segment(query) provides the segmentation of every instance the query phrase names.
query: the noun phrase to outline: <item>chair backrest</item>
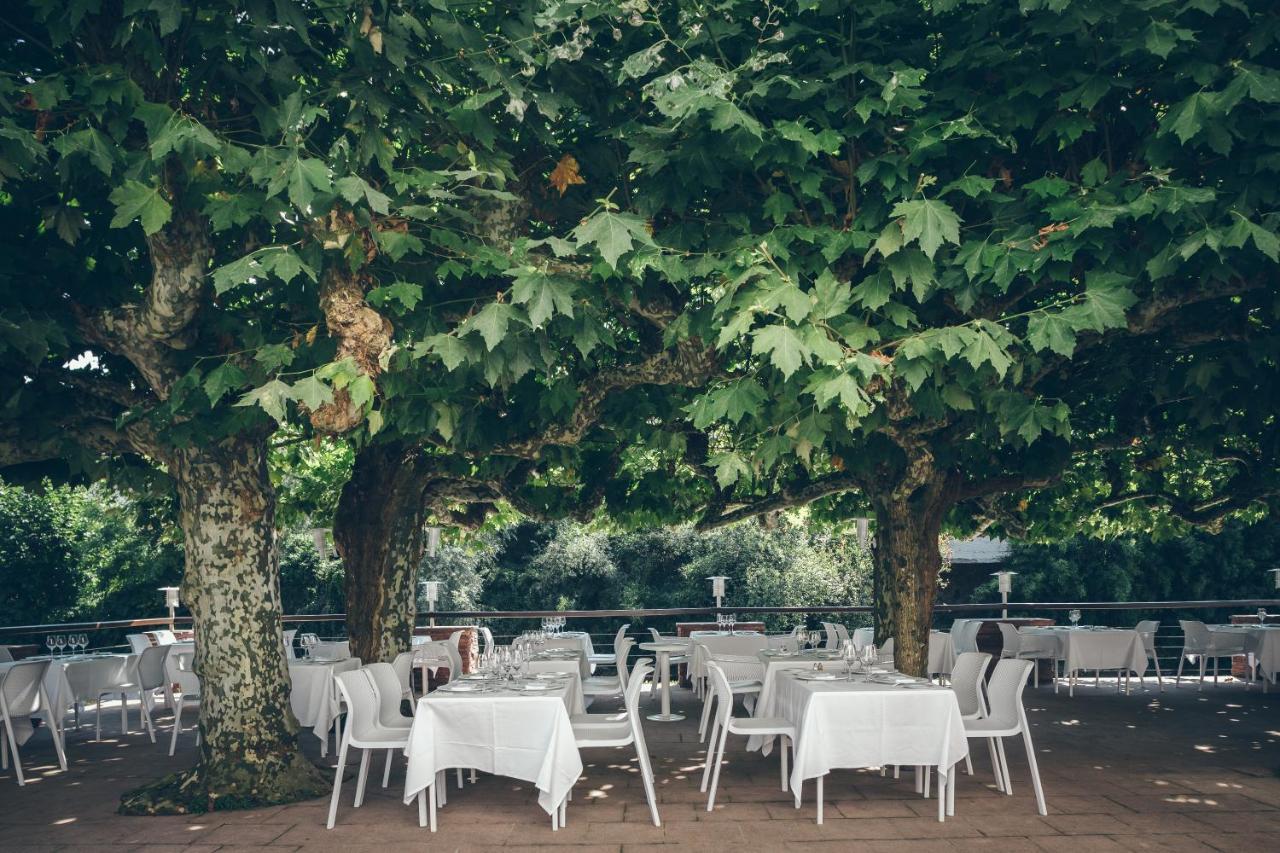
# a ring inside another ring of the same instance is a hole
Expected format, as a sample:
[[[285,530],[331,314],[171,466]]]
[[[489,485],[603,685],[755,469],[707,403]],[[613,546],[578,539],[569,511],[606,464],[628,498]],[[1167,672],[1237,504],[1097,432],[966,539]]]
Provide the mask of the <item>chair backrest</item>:
[[[952,637],[953,647],[956,653],[969,652],[977,652],[977,637],[984,621],[980,619],[958,619],[953,622],[952,629]]]
[[[372,677],[366,667],[336,674],[337,689],[348,712],[344,738],[349,734],[352,745],[359,746],[373,742],[381,742],[385,732],[380,730],[380,698]]]
[[[95,698],[98,691],[123,680],[124,661],[111,658],[74,660],[65,664],[63,670],[66,681],[74,696]]]
[[[1189,650],[1206,650],[1210,647],[1212,638],[1204,622],[1196,620],[1178,620],[1184,634],[1184,649]]]
[[[0,662],[12,662],[13,658],[7,646],[0,646]]]
[[[1158,620],[1143,620],[1136,625],[1135,630],[1141,636],[1145,652],[1150,658],[1155,656],[1154,640],[1160,624]]]
[[[484,643],[483,654],[487,654],[495,649],[495,642],[493,634],[490,628],[486,626],[482,626],[479,630],[483,638]]]
[[[157,644],[164,645],[172,644],[176,642],[176,637],[173,631],[167,629],[163,629],[152,632]]]
[[[286,660],[292,660],[296,659],[296,652],[294,646],[294,639],[297,633],[297,629],[289,629],[282,632],[282,641]]]
[[[856,648],[860,649],[874,641],[874,628],[859,628],[854,631],[852,637],[853,643]]]
[[[407,651],[399,654],[394,660],[391,665],[400,684],[400,689],[404,692],[411,694],[411,676],[415,654],[413,651]]]
[[[40,688],[50,661],[19,661],[0,675],[0,696],[4,702],[4,708],[10,718],[26,717],[40,707]]]
[[[722,668],[715,661],[707,661],[706,670],[710,678],[712,690],[717,701],[716,710],[716,716],[718,723],[722,726],[726,725],[732,716],[733,698],[732,690],[727,677]]]
[[[378,719],[383,726],[403,728],[409,724],[410,720],[401,713],[402,687],[399,679],[392,664],[381,662],[375,662],[364,667],[373,683],[378,699]]]
[[[950,678],[952,689],[955,693],[962,715],[985,715],[986,709],[983,693],[985,673],[992,655],[986,653],[966,652],[957,655]]]
[[[613,646],[616,650],[617,645],[626,637],[626,633],[630,627],[629,623],[624,623],[618,630],[615,635]]]
[[[837,644],[838,639],[832,623],[823,621],[821,624],[823,626],[824,640],[823,644],[825,648],[834,648]]]
[[[627,677],[627,686],[624,692],[624,706],[628,714],[634,716],[638,714],[639,695],[642,689],[645,677],[653,670],[653,660],[649,658],[638,658]]]
[[[460,641],[466,630],[464,629],[453,632],[448,639],[455,649],[460,650]]]
[[[171,649],[164,659],[164,667],[166,682],[172,684],[178,684],[182,693],[190,696],[200,694],[200,681],[194,670],[194,651],[187,649]]]
[[[152,647],[152,643],[145,634],[137,633],[125,635],[127,640],[133,653],[140,654],[148,648]]]
[[[1002,651],[1010,656],[1015,656],[1020,652],[1021,646],[1021,638],[1015,626],[1006,622],[997,623],[1002,636]]]
[[[1020,728],[1023,722],[1022,695],[1034,665],[1034,661],[1012,658],[1006,658],[998,661],[991,678],[987,685],[987,695],[990,705],[989,717],[1000,727],[1008,729]]]
[[[621,642],[615,646],[615,663],[621,684],[625,690],[628,685],[628,675],[627,662],[631,649],[634,644],[634,640],[630,638],[624,637]]]
[[[893,660],[895,651],[895,642],[893,637],[889,637],[878,649],[877,660],[878,663],[886,663]]]
[[[842,645],[850,643],[851,639],[847,627],[840,623],[833,623],[838,639]]]
[[[139,655],[137,671],[140,685],[144,690],[153,690],[164,686],[166,682],[165,671],[165,659],[170,652],[171,646],[147,646]]]
[[[663,638],[656,628],[649,627],[648,629],[654,642],[662,642]]]

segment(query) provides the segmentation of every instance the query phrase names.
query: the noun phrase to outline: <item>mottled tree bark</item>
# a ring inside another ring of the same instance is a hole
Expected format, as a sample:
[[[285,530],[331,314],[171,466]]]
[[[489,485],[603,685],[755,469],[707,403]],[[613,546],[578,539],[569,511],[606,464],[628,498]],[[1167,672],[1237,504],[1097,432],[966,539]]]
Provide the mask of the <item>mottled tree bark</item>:
[[[929,633],[941,564],[939,540],[945,509],[932,489],[926,488],[916,494],[915,499],[902,500],[873,500],[876,511],[876,530],[874,555],[874,601],[877,644],[893,637],[895,648],[895,663],[898,671],[917,676],[927,676]]]
[[[411,444],[397,442],[365,446],[356,456],[351,477],[342,490],[334,522],[334,539],[345,568],[347,624],[352,654],[365,662],[388,661],[409,648],[415,619],[417,569],[423,556],[425,511],[424,490],[426,463],[420,450]]]
[[[281,602],[275,532],[275,497],[267,475],[265,437],[242,435],[176,450],[169,455],[170,471],[178,487],[186,564],[181,594],[194,615],[196,671],[202,681],[199,720],[201,744],[196,767],[125,795],[120,809],[126,813],[185,813],[286,803],[322,795],[328,788],[321,772],[300,753],[299,725],[290,708],[290,681],[281,641]]]

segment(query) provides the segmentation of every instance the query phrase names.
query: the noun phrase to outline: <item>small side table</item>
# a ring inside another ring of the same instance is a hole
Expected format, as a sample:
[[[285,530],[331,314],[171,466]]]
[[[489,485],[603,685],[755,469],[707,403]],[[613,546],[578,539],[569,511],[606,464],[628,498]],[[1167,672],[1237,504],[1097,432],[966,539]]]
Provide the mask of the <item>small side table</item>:
[[[657,714],[651,714],[646,717],[652,721],[671,722],[685,720],[684,714],[672,713],[670,699],[670,655],[687,652],[687,643],[658,642],[641,643],[639,649],[655,652],[657,656],[657,667],[655,671],[655,679],[660,679],[661,692],[661,712]]]

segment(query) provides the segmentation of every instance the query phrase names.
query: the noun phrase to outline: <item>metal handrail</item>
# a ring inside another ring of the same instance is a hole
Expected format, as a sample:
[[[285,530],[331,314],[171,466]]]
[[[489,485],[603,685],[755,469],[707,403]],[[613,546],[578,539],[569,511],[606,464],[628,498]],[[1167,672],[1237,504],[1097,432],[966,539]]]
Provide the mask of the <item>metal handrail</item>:
[[[418,613],[419,621],[431,617],[437,620],[464,619],[526,619],[556,616],[570,618],[621,618],[632,619],[711,615],[719,613],[752,614],[784,614],[829,613],[871,614],[874,608],[866,605],[812,605],[814,606],[645,608],[603,610],[439,611]],[[1133,610],[1211,610],[1237,608],[1280,607],[1280,598],[1259,599],[1113,602],[1032,602],[937,604],[934,613],[958,613],[998,611],[1005,607],[1010,611],[1044,610],[1061,611],[1074,609],[1106,611]],[[0,634],[30,634],[154,627],[189,626],[193,621],[191,616],[179,616],[172,620],[167,617],[0,627]],[[284,622],[332,622],[347,621],[344,613],[292,614],[281,617]]]

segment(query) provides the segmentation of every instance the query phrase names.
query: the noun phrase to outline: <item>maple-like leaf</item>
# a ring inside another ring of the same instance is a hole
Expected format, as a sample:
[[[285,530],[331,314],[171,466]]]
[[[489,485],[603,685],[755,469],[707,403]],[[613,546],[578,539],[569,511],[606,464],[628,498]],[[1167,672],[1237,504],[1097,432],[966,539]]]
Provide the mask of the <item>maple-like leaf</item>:
[[[575,157],[570,154],[565,154],[560,159],[548,178],[550,184],[558,190],[562,197],[570,185],[578,185],[585,184],[585,180],[579,172],[579,165]]]

